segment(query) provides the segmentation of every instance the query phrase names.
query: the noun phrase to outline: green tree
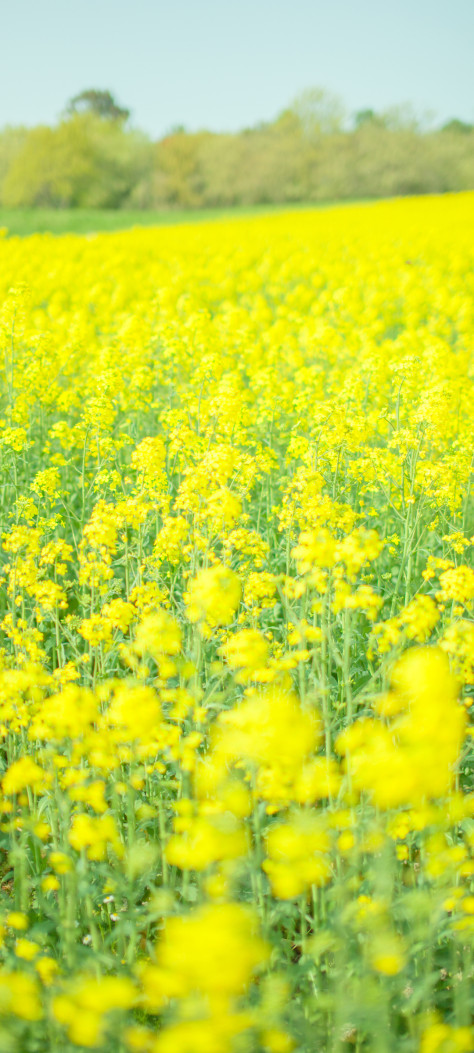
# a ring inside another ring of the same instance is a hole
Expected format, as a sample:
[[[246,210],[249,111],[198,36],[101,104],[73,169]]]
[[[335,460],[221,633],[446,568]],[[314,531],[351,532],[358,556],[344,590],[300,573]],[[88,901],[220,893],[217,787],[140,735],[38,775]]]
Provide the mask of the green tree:
[[[4,206],[17,207],[149,208],[156,207],[182,208],[391,196],[412,193],[455,191],[474,187],[474,127],[455,118],[436,130],[407,105],[379,113],[371,109],[360,110],[349,123],[340,99],[318,87],[304,92],[272,122],[263,122],[237,133],[189,132],[177,125],[156,144],[128,124],[129,111],[119,105],[111,93],[90,88],[71,99],[64,117],[55,128],[7,129],[0,133],[0,197]]]
[[[66,114],[70,115],[77,114],[89,113],[105,120],[118,121],[126,122],[130,116],[130,110],[119,105],[109,90],[87,89],[72,98],[68,103],[66,109]]]
[[[22,148],[15,157],[3,182],[3,203],[8,207],[64,207],[78,204],[81,196],[81,190],[86,188],[92,176],[93,166],[91,146],[86,136],[83,121],[78,118],[73,121],[62,124],[56,129],[44,126],[33,128],[26,137]]]
[[[471,134],[474,130],[474,125],[456,118],[447,122],[442,126],[441,131],[446,132],[453,133],[457,135],[464,135]]]
[[[152,159],[152,146],[142,133],[125,131],[121,123],[105,120],[89,113],[75,115],[59,124],[56,128],[40,127],[31,130],[9,168],[3,183],[3,204],[9,207],[82,207],[115,208],[124,205]]]
[[[28,135],[28,130],[24,127],[18,127],[8,126],[0,131],[0,201],[2,198],[2,190],[4,181],[16,157],[21,150]]]
[[[297,118],[306,137],[313,139],[339,132],[343,129],[346,117],[346,113],[344,105],[338,96],[319,87],[314,87],[306,90],[296,97],[291,105],[290,110]]]
[[[165,136],[155,147],[155,176],[154,187],[155,203],[161,203],[179,207],[199,208],[204,202],[200,149],[203,139],[209,136],[207,132],[187,133],[183,129]]]

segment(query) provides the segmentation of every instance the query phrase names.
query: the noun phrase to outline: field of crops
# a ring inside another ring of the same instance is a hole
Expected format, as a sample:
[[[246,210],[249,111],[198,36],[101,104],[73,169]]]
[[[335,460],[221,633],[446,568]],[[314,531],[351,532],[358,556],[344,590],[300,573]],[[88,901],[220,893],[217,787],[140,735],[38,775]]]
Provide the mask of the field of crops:
[[[474,803],[469,709],[474,697],[473,443],[474,345],[474,195],[457,195],[84,237],[41,235],[0,240],[1,553],[0,1044],[1,1053],[292,1053],[468,1053],[473,1049]]]

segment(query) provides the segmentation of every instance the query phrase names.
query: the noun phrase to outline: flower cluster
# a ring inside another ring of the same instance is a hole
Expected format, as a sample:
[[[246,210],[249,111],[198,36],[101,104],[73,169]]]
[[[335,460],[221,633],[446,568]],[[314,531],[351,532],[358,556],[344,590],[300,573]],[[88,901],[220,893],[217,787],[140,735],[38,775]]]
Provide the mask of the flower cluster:
[[[0,740],[0,1048],[11,1053],[292,1053],[352,1049],[360,1053],[466,1053],[473,1048],[472,1005],[474,918],[474,822],[472,706],[474,678],[472,440],[474,297],[474,195],[433,198],[98,236],[0,240],[0,465],[1,485]]]

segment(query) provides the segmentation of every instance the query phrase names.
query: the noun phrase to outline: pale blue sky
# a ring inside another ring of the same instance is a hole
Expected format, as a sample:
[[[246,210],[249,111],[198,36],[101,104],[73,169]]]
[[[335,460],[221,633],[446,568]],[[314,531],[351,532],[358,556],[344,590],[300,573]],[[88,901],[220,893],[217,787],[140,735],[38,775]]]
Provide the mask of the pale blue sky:
[[[455,116],[474,121],[474,0],[168,0],[0,0],[2,51],[0,62],[0,124],[54,122],[68,98],[87,87],[109,88],[133,113],[133,123],[156,137],[178,122],[190,128],[234,129],[274,117],[297,94],[309,86],[323,86],[341,96],[350,112],[371,106],[377,110],[410,100],[418,111],[434,111],[439,121]]]

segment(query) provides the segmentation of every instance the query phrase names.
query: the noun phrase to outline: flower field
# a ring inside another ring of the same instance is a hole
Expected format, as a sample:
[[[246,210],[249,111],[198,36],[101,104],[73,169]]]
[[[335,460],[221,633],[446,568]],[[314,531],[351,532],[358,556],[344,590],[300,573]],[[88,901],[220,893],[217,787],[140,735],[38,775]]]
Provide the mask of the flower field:
[[[469,1053],[473,1048],[474,802],[469,714],[474,694],[474,503],[472,499],[474,374],[474,193],[100,235],[0,239],[1,455],[0,768],[0,1051],[7,1053],[345,1053]]]

